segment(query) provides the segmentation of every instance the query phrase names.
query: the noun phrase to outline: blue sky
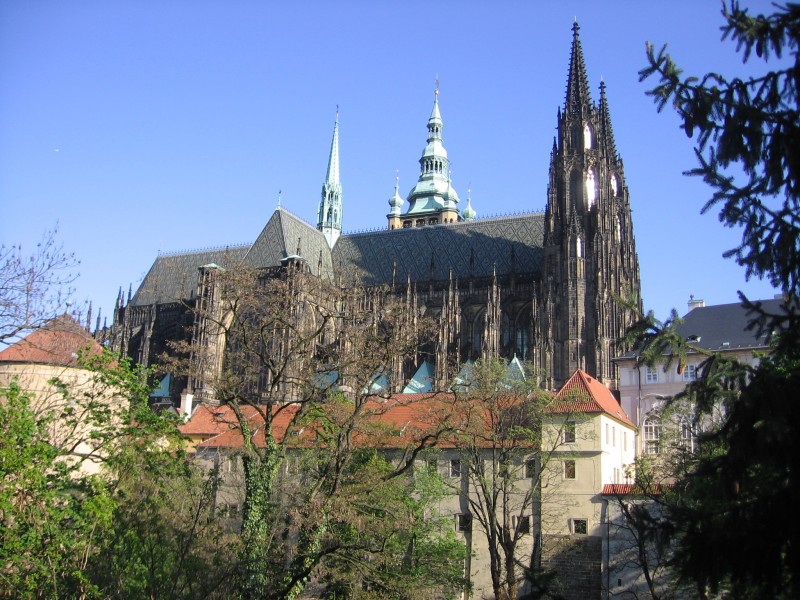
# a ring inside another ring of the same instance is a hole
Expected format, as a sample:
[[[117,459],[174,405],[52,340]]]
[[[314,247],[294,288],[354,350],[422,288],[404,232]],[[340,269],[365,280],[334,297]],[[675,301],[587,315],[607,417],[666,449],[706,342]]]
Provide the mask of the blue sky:
[[[159,253],[253,242],[276,206],[280,189],[284,208],[315,224],[337,105],[340,109],[340,139],[345,231],[384,228],[397,171],[403,196],[416,182],[437,76],[439,80],[444,142],[452,162],[452,181],[464,204],[468,186],[478,217],[544,209],[557,108],[563,104],[573,21],[577,17],[594,100],[602,77],[606,84],[614,131],[630,192],[645,307],[664,317],[673,305],[683,314],[690,293],[713,304],[737,301],[737,289],[756,299],[774,294],[767,282],[744,280],[743,270],[721,254],[740,239],[739,231],[722,229],[715,214],[698,214],[711,193],[701,182],[681,175],[695,164],[691,143],[670,111],[658,114],[636,72],[645,65],[645,42],[668,43],[671,54],[689,75],[714,70],[739,76],[764,70],[763,64],[743,65],[731,42],[720,42],[720,4],[716,0],[527,2],[419,1],[279,2],[6,0],[0,4],[0,241],[32,249],[44,231],[58,224],[60,241],[82,260],[76,295],[109,316],[119,287],[137,286]],[[769,1],[745,2],[752,12],[772,11]]]

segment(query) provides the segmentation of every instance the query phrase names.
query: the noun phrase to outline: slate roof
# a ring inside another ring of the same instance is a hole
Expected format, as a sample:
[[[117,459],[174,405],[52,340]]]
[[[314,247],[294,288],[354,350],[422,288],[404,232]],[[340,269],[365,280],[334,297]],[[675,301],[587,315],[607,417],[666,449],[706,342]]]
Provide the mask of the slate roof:
[[[449,280],[450,274],[459,279],[491,277],[495,269],[499,277],[515,274],[540,275],[544,232],[544,213],[536,213],[414,228],[342,235],[331,252],[323,234],[305,221],[282,208],[277,208],[253,244],[190,252],[163,254],[157,258],[130,303],[134,306],[175,302],[192,297],[196,290],[198,268],[212,263],[224,268],[241,265],[251,268],[278,267],[285,258],[298,255],[305,259],[312,273],[328,280],[339,274],[346,285],[403,284],[410,275],[412,281]]]
[[[313,274],[330,280],[333,275],[331,252],[323,233],[293,214],[279,207],[274,213],[244,258],[242,265],[249,268],[279,267],[282,260],[290,256],[299,256],[305,259]]]
[[[556,394],[554,404],[550,411],[552,413],[604,413],[623,423],[635,428],[633,423],[621,407],[619,402],[605,385],[578,368]]]
[[[249,245],[160,255],[156,260],[142,282],[130,303],[132,306],[168,303],[190,298],[196,291],[198,279],[198,268],[212,263],[225,268],[239,264],[249,249]]]
[[[757,328],[747,329],[751,319],[746,308],[740,303],[726,304],[694,308],[683,317],[684,322],[677,326],[676,331],[695,346],[710,351],[726,351],[768,348],[770,343],[770,332],[763,332],[760,336]],[[779,299],[760,300],[763,309],[772,314],[781,314],[783,300]],[[619,356],[615,360],[634,358],[638,353],[634,350]]]
[[[447,280],[452,269],[453,278],[466,279],[472,277],[491,277],[495,267],[500,277],[512,272],[538,275],[541,271],[542,252],[544,232],[544,213],[534,213],[522,215],[448,224],[354,234],[340,237],[333,250],[333,264],[337,273],[351,278],[345,284],[377,285],[394,283],[403,284],[410,274],[412,281]]]
[[[0,352],[0,362],[35,364],[47,364],[65,366],[76,366],[79,352],[88,348],[90,353],[97,354],[102,353],[102,348],[94,338],[70,316],[63,315],[52,320],[40,329],[34,331],[23,339]]]

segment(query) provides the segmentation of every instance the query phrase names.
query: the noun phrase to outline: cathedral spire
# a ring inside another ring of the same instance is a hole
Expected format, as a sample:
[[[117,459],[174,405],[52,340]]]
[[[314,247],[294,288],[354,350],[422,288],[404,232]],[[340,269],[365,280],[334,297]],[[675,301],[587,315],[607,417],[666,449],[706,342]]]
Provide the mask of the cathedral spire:
[[[342,189],[339,177],[339,111],[337,106],[336,116],[325,182],[324,181],[318,216],[318,230],[322,231],[328,243],[329,247],[333,248],[341,233],[342,227]]]
[[[600,136],[605,146],[607,155],[612,160],[616,159],[617,154],[611,121],[605,89],[605,82],[601,80],[600,89],[600,99],[599,103],[600,119]]]
[[[567,85],[565,105],[565,113],[570,115],[575,114],[587,113],[591,106],[591,100],[582,49],[579,34],[580,28],[576,19],[573,25],[573,37]]]

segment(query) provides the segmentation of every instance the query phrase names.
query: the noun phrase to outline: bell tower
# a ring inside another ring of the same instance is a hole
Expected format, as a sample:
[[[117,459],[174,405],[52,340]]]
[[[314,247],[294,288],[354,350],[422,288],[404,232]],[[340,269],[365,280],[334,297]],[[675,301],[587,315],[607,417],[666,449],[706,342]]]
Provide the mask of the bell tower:
[[[545,371],[552,374],[551,386],[560,386],[578,367],[611,386],[616,383],[616,373],[610,359],[620,349],[614,345],[634,318],[618,301],[635,297],[641,309],[639,271],[632,226],[628,191],[625,181],[622,161],[616,150],[604,82],[600,86],[600,102],[595,106],[591,98],[579,33],[578,22],[573,25],[573,37],[564,106],[557,113],[557,133],[551,153],[548,196],[545,218],[544,257],[540,300],[543,358]]]

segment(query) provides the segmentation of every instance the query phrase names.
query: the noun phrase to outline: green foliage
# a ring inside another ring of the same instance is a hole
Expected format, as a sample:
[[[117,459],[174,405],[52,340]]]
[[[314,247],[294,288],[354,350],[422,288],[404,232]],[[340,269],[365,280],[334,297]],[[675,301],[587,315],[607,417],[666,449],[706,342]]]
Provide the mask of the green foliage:
[[[722,36],[735,42],[745,62],[755,54],[759,59],[782,58],[787,51],[792,57],[783,69],[772,70],[759,77],[729,79],[718,73],[708,73],[701,78],[685,77],[663,46],[657,53],[650,43],[646,51],[650,65],[639,73],[642,80],[654,75],[660,78],[658,85],[647,93],[654,97],[659,111],[670,103],[683,121],[683,128],[689,137],[697,136],[695,150],[700,166],[688,172],[703,178],[715,192],[702,211],[718,207],[720,221],[727,227],[743,227],[742,243],[725,253],[744,266],[747,276],[767,277],[774,286],[797,295],[800,290],[800,113],[798,109],[800,18],[800,4],[786,4],[771,15],[750,16],[735,0],[722,10],[726,21]],[[743,171],[743,181],[736,175]]]
[[[102,481],[95,477],[73,477],[70,465],[61,459],[61,451],[50,443],[46,419],[38,419],[30,407],[30,399],[15,382],[8,389],[0,390],[0,590],[0,594],[21,598],[70,596],[89,592],[92,588],[84,572],[87,559],[98,551],[97,534],[112,523],[113,505],[109,491]]]
[[[793,598],[799,596],[800,534],[790,521],[800,494],[796,460],[800,407],[794,400],[800,381],[800,112],[798,104],[800,25],[800,4],[775,5],[775,14],[752,16],[735,1],[723,8],[723,37],[733,39],[745,62],[755,56],[766,61],[777,57],[782,67],[746,80],[728,79],[716,73],[686,78],[663,48],[658,54],[648,45],[649,66],[640,72],[642,80],[656,74],[660,82],[650,92],[660,110],[670,103],[681,118],[688,137],[696,137],[695,152],[701,165],[688,174],[701,176],[715,191],[702,210],[718,207],[720,220],[725,226],[742,228],[742,243],[725,253],[744,267],[746,276],[765,277],[784,292],[784,303],[776,314],[768,314],[759,303],[743,302],[751,312],[751,328],[771,334],[772,352],[755,367],[708,352],[701,377],[672,402],[688,401],[696,408],[695,421],[708,427],[699,439],[698,453],[678,472],[675,487],[661,501],[670,520],[664,529],[674,547],[673,562],[681,576],[694,583],[700,598],[720,592],[739,598]],[[692,346],[675,333],[676,317],[660,323],[650,314],[637,325],[643,360],[652,364],[666,351],[680,364]]]
[[[174,419],[165,413],[156,414],[147,406],[146,374],[107,353],[81,356],[86,380],[51,380],[53,394],[36,398],[36,412],[32,408],[33,397],[14,383],[0,391],[0,598],[140,597],[178,598],[209,597],[229,569],[227,539],[213,521],[210,489],[211,481],[188,465]]]

